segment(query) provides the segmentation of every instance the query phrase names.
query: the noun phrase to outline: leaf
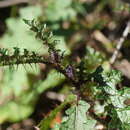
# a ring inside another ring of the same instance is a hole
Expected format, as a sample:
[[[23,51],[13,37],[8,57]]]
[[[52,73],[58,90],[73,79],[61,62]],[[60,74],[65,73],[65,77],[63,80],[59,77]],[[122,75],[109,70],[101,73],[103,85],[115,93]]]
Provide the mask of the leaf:
[[[1,96],[0,101],[0,123],[2,123],[6,121],[11,121],[15,122],[28,117],[34,110],[34,106],[40,94],[44,91],[50,88],[52,88],[62,83],[65,79],[65,77],[59,73],[55,72],[57,71],[52,71],[47,77],[47,79],[41,81],[37,80],[36,79],[36,78],[39,73],[39,69],[37,66],[37,70],[34,66],[33,70],[29,65],[24,68],[24,66],[19,65],[17,70],[9,71],[8,68],[5,68],[3,76],[4,77],[2,81],[0,81]],[[22,48],[20,49],[25,48],[31,51],[40,52],[38,53],[45,54],[48,50],[44,48],[41,41],[35,39],[35,34],[29,30],[28,26],[24,23],[22,19],[24,18],[28,19],[32,19],[36,18],[40,16],[42,11],[41,10],[39,6],[29,6],[21,9],[20,10],[20,17],[16,18],[11,18],[7,19],[6,24],[7,22],[7,31],[0,40],[0,43],[2,43],[2,46],[9,48],[17,47]],[[62,50],[66,50],[67,48],[63,39],[60,43],[61,45],[57,46]],[[21,114],[17,114],[16,110],[20,110]],[[64,44],[62,47],[62,43]],[[14,116],[11,115],[14,114]]]
[[[40,87],[37,87],[37,92],[40,93],[41,93],[46,90],[50,88],[52,88],[59,85],[60,84],[65,80],[65,76],[55,70],[51,70],[48,74],[47,78],[38,86]]]
[[[61,124],[60,123],[60,127],[59,130],[85,130],[94,129],[94,128],[96,121],[92,119],[87,115],[86,114],[86,113],[88,110],[90,106],[89,104],[88,104],[84,101],[80,100],[77,105],[74,105],[66,111],[66,114],[67,116],[63,118],[63,120]]]
[[[99,52],[94,50],[94,49],[90,47],[86,47],[85,54],[85,55],[82,60],[84,63],[84,69],[88,72],[94,72],[97,66],[98,66],[103,63],[104,59],[103,55]]]
[[[109,121],[108,123],[108,129],[120,129],[121,130],[121,126],[122,124],[119,118],[118,118],[116,110],[111,106],[111,105],[107,107],[107,111],[108,113],[111,117],[110,123]]]
[[[32,105],[28,104],[25,104],[19,103],[15,101],[11,101],[9,102],[4,105],[0,107],[0,123],[4,123],[2,122],[9,121],[14,122],[24,119],[30,115],[31,114],[32,114],[33,109]]]
[[[117,88],[116,90],[116,86],[121,80],[121,72],[116,70],[107,71],[107,73],[100,65],[96,70],[92,75],[93,75],[94,79],[98,84],[99,82],[100,90],[101,88],[104,92],[105,91],[106,94],[115,95],[118,93]]]
[[[115,110],[117,111],[117,114],[119,118],[122,123],[123,124],[127,124],[128,125],[129,124],[130,126],[130,117],[127,115],[130,115],[130,105],[129,107],[130,104],[127,105],[125,102],[125,101],[130,99],[130,88],[128,88],[124,87],[123,89],[119,91],[117,96],[115,98],[115,96],[112,98],[111,96],[111,99],[113,99],[112,101],[113,105],[117,107]]]
[[[54,1],[53,0],[49,0],[47,8],[44,9],[46,10],[44,10],[46,18],[48,21],[52,21],[52,22],[60,20],[66,20],[70,19],[75,18],[76,14],[75,10],[71,7],[72,1],[73,0],[65,0],[63,5],[63,1],[62,0],[58,0]]]
[[[6,121],[11,121],[15,122],[28,117],[34,110],[34,106],[36,101],[38,97],[38,94],[34,93],[31,92],[35,90],[34,85],[35,83],[36,85],[37,81],[34,82],[34,77],[39,74],[39,68],[38,68],[34,70],[29,66],[24,67],[20,65],[19,64],[17,72],[16,70],[9,71],[8,67],[4,69],[3,77],[4,77],[0,83],[1,89],[1,96],[0,103],[1,101],[0,108],[0,123],[2,123]],[[28,18],[32,19],[37,17],[41,15],[41,10],[39,6],[30,6],[20,9],[20,17],[18,18],[11,18],[7,19],[6,23],[7,25],[7,31],[0,40],[0,43],[5,47],[10,48],[17,47],[17,46],[21,48],[28,48],[26,49],[36,51],[40,49],[38,48],[41,48],[40,42],[38,41],[34,38],[34,34],[29,32],[27,27],[24,23],[21,18]],[[27,75],[32,75],[31,78]]]
[[[97,82],[99,82],[100,89],[102,89],[102,92],[108,94],[105,96],[107,96],[106,100],[109,105],[113,105],[112,106],[110,106],[110,110],[112,112],[108,114],[112,117],[112,119],[109,125],[110,128],[121,128],[128,127],[130,124],[130,117],[127,115],[130,115],[130,105],[128,101],[126,102],[125,101],[130,99],[130,88],[127,88],[125,87],[119,90],[117,90],[116,86],[121,80],[121,72],[120,72],[116,70],[111,70],[110,72],[98,71],[100,69],[98,68],[94,74],[96,74],[95,77]],[[118,123],[118,124],[116,123],[117,121]],[[128,102],[128,105],[127,103]]]
[[[40,130],[48,130],[50,127],[50,125],[52,121],[56,116],[56,114],[62,110],[67,104],[75,100],[76,98],[76,96],[74,95],[69,95],[66,100],[52,111],[49,115],[49,116],[42,120],[39,125],[40,126]]]
[[[17,70],[12,70],[12,71],[6,68],[6,70],[4,70],[4,75],[3,79],[0,83],[1,89],[1,96],[0,103],[1,101],[0,108],[0,123],[2,123],[6,121],[18,121],[27,117],[33,112],[35,102],[37,98],[37,95],[34,100],[34,98],[32,98],[31,102],[27,102],[28,98],[28,94],[32,92],[34,90],[33,85],[29,85],[32,80],[31,78],[29,83],[28,81],[29,79],[29,78],[26,73],[23,67],[21,66],[18,67],[20,68],[16,71]],[[29,74],[29,71],[32,75],[32,77],[36,77],[36,75],[40,72],[33,71],[29,66],[28,71]],[[37,81],[34,82],[34,83],[35,84]],[[24,100],[20,100],[24,98]],[[18,114],[19,112],[20,110],[20,114]],[[21,76],[18,76],[19,75]]]
[[[41,52],[42,50],[42,54],[48,53],[47,52],[47,50],[42,47],[42,42],[38,40],[35,38],[35,34],[33,32],[29,31],[29,30],[28,26],[24,23],[22,19],[25,18],[32,19],[36,18],[40,16],[42,12],[39,6],[29,6],[31,7],[27,7],[20,9],[20,17],[18,18],[10,18],[6,20],[7,27],[8,29],[7,31],[0,40],[0,41],[3,45],[3,46],[7,48],[11,48],[16,47],[25,48],[31,51]],[[17,29],[16,27],[17,25]]]

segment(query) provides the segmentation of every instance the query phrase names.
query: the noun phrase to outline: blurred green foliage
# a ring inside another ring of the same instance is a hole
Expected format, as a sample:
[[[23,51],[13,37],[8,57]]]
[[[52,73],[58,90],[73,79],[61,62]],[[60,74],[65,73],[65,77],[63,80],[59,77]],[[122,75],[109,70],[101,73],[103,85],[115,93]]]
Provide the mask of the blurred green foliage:
[[[18,47],[22,49],[26,48],[27,50],[34,51],[42,55],[47,56],[48,48],[42,44],[43,42],[35,38],[34,32],[29,31],[29,27],[23,22],[23,19],[31,20],[36,19],[42,23],[47,23],[51,29],[53,29],[55,34],[54,39],[61,41],[56,45],[56,49],[65,52],[63,66],[71,65],[74,66],[79,81],[86,81],[80,87],[81,90],[76,90],[70,82],[66,82],[66,77],[55,70],[48,67],[41,73],[42,70],[40,65],[18,65],[8,67],[0,68],[0,76],[1,74],[0,83],[0,124],[7,122],[17,122],[26,119],[34,112],[36,104],[41,94],[56,87],[56,90],[58,87],[58,92],[62,92],[68,98],[53,110],[52,110],[48,117],[46,117],[40,122],[39,126],[42,130],[46,130],[50,128],[50,124],[57,114],[59,112],[63,111],[65,107],[69,104],[70,106],[65,112],[61,123],[54,126],[53,130],[85,130],[94,129],[97,121],[90,116],[93,111],[97,117],[103,121],[102,114],[106,119],[108,115],[111,119],[107,124],[103,124],[106,128],[110,129],[129,130],[130,128],[130,108],[127,102],[130,98],[130,88],[122,86],[121,90],[117,87],[122,81],[122,76],[119,71],[110,69],[109,58],[113,50],[112,50],[115,45],[112,40],[108,43],[94,38],[90,34],[97,30],[104,33],[110,38],[112,37],[114,30],[113,28],[118,26],[120,18],[117,18],[117,14],[121,14],[123,10],[127,14],[124,16],[120,15],[126,19],[128,12],[129,14],[130,5],[122,1],[111,1],[101,0],[98,5],[98,1],[87,2],[75,0],[55,0],[47,0],[41,1],[41,5],[34,6],[30,5],[26,7],[21,7],[18,12],[20,16],[14,17],[9,17],[6,21],[7,30],[0,39],[0,46],[2,47],[9,48]],[[75,99],[75,93],[80,95],[83,100]],[[95,108],[101,108],[102,110],[99,115]],[[92,43],[97,43],[100,42],[102,43],[97,45]],[[112,32],[110,35],[105,32]],[[97,47],[99,51],[93,49]],[[92,103],[95,106],[91,106],[91,101]],[[107,52],[107,49],[111,51]],[[91,47],[89,46],[94,46],[94,48]]]
[[[25,65],[19,65],[18,67],[14,65],[14,69],[9,70],[9,68],[4,68],[4,70],[2,74],[3,78],[0,82],[1,96],[0,103],[1,101],[0,114],[0,123],[7,121],[14,121],[12,122],[18,121],[24,119],[30,115],[34,110],[34,106],[38,98],[40,93],[41,93],[47,89],[54,87],[63,82],[65,78],[62,75],[55,71],[51,71],[49,75],[49,72],[48,75],[46,79],[42,81],[38,80],[35,80],[40,72],[39,67],[32,64],[33,68],[32,69],[30,65],[23,66]],[[8,30],[5,34],[0,40],[3,46],[7,48],[12,48],[16,46],[21,48],[25,48],[32,51],[38,52],[42,54],[46,54],[47,53],[47,49],[45,49],[42,45],[41,41],[35,39],[35,37],[34,33],[28,30],[28,26],[24,23],[22,19],[25,18],[29,19],[38,18],[41,14],[42,10],[41,10],[40,6],[31,6],[20,9],[20,17],[18,18],[11,18],[7,19],[7,26]],[[60,40],[60,45],[57,45],[57,49],[58,48],[62,50],[66,50],[66,54],[70,52],[67,49],[64,40],[62,37],[56,37],[57,39],[59,38]],[[18,114],[19,112],[20,110],[20,114]]]
[[[46,1],[48,5],[46,9],[45,10],[45,14],[46,20],[53,22],[60,20],[66,21],[64,20],[72,19],[76,17],[76,12],[72,7],[72,0],[68,0],[64,1],[64,5],[62,0],[52,1],[54,0],[48,0],[50,1]],[[54,14],[55,11],[55,16]]]

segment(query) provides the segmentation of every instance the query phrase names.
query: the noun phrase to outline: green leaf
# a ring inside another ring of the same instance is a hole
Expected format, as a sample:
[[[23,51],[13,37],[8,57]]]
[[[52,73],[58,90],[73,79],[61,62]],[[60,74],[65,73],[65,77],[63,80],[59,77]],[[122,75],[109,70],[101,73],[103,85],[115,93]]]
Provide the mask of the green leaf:
[[[34,67],[33,69],[29,66],[27,65],[24,69],[24,66],[19,65],[17,70],[12,71],[8,71],[8,68],[5,68],[2,81],[0,81],[1,96],[0,101],[1,102],[0,107],[0,123],[2,123],[6,121],[11,121],[15,122],[23,119],[28,117],[34,110],[34,106],[40,94],[44,91],[50,88],[52,88],[62,83],[65,79],[65,77],[59,73],[55,72],[57,71],[52,71],[47,77],[47,79],[41,81],[37,80],[36,81],[37,76],[39,73],[39,68]],[[7,19],[6,23],[7,25],[7,31],[0,40],[0,42],[4,47],[9,48],[18,47],[22,49],[22,48],[26,48],[28,50],[38,52],[42,54],[46,54],[47,51],[40,40],[36,40],[35,38],[35,34],[33,32],[29,31],[29,26],[24,23],[23,18],[28,19],[33,19],[39,17],[42,13],[40,6],[30,6],[20,9],[20,16],[17,18],[11,18]],[[58,48],[62,50],[66,50],[67,48],[63,39],[58,46]],[[22,112],[19,114],[14,111],[18,110]],[[14,114],[14,116],[11,115]]]
[[[3,74],[3,79],[0,83],[1,89],[1,93],[2,93],[0,101],[1,102],[0,107],[0,123],[2,123],[6,121],[10,121],[15,122],[23,119],[28,117],[34,110],[34,106],[38,96],[36,93],[32,93],[32,91],[35,91],[34,85],[37,81],[34,82],[34,80],[39,73],[39,68],[33,68],[35,69],[34,71],[31,67],[27,66],[24,68],[23,66],[19,65],[17,70],[9,71],[6,67]],[[22,18],[26,18],[31,19],[35,18],[41,15],[41,10],[39,6],[30,6],[20,9],[20,17],[18,18],[10,18],[6,20],[7,27],[7,31],[0,40],[0,42],[3,46],[7,48],[11,48],[16,47],[25,48],[32,51],[39,51],[39,48],[41,48],[41,42],[36,40],[33,33],[29,33],[27,25],[22,21]],[[31,77],[28,76],[31,75]]]
[[[54,22],[55,21],[62,20],[66,20],[74,18],[76,15],[76,14],[75,10],[71,7],[72,1],[73,0],[65,0],[63,4],[63,1],[62,0],[58,0],[54,1],[55,0],[49,0],[47,8],[45,8],[44,12],[47,20],[50,21]]]
[[[110,105],[106,108],[108,108],[107,111],[108,113],[111,117],[111,119],[109,123],[108,124],[108,129],[120,129],[121,130],[121,126],[122,124],[119,118],[118,117],[117,113],[115,109],[115,108],[112,107],[112,105]]]
[[[122,130],[130,130],[130,124],[125,123],[123,124],[122,125]]]
[[[1,90],[2,95],[1,93],[0,103],[1,101],[0,108],[0,123],[2,123],[5,121],[18,121],[27,117],[32,113],[34,109],[34,105],[37,98],[37,95],[36,97],[31,99],[31,102],[28,102],[28,94],[34,91],[33,85],[30,85],[34,77],[35,78],[36,78],[36,74],[40,73],[35,71],[33,71],[29,66],[28,70],[28,74],[29,72],[32,76],[32,79],[29,79],[29,78],[26,73],[26,72],[22,66],[19,66],[19,68],[17,71],[15,70],[10,71],[12,70],[6,69],[4,72],[4,76],[1,82],[0,81]],[[36,81],[32,83],[34,84],[38,81]],[[20,114],[18,114],[19,112],[20,110]],[[20,100],[23,99],[24,97],[24,100]],[[18,76],[19,75],[21,76]]]
[[[48,74],[47,78],[39,85],[36,89],[38,93],[41,93],[46,90],[50,88],[52,88],[59,85],[60,84],[65,80],[65,76],[55,70],[51,70]]]
[[[42,120],[39,125],[40,126],[40,130],[48,130],[50,127],[50,125],[52,121],[56,116],[56,114],[62,110],[68,103],[73,102],[76,98],[76,96],[74,95],[69,95],[66,100],[52,111],[49,115],[49,116]],[[57,125],[55,128],[56,130]]]
[[[123,128],[128,127],[130,124],[130,117],[127,115],[130,115],[130,109],[129,102],[127,105],[127,103],[130,98],[130,88],[127,88],[125,87],[119,90],[117,90],[116,86],[121,80],[121,74],[120,72],[116,70],[112,70],[109,72],[105,72],[102,70],[98,68],[94,74],[95,74],[95,76],[96,82],[100,82],[99,83],[100,88],[104,94],[104,91],[107,95],[106,101],[110,106],[111,104],[110,110],[112,112],[108,114],[112,117],[111,123],[110,121],[109,126],[111,128],[121,128],[123,130],[124,130]],[[116,123],[117,121],[118,123],[118,124]]]
[[[66,114],[67,116],[63,118],[63,120],[60,126],[59,130],[87,130],[94,129],[94,128],[96,121],[92,119],[87,115],[86,114],[86,113],[88,110],[90,106],[89,104],[88,104],[84,101],[80,100],[77,105],[74,105],[66,111]]]
[[[117,114],[119,118],[123,125],[124,124],[130,124],[130,117],[127,115],[130,115],[130,105],[129,107],[130,104],[126,104],[128,103],[126,102],[125,101],[130,99],[130,88],[126,88],[124,87],[123,89],[118,92],[118,95],[113,97],[113,98],[111,96],[111,99],[113,99],[112,101],[113,105],[117,107],[115,110],[117,111]]]
[[[116,86],[121,80],[121,72],[116,70],[112,70],[108,72],[106,72],[100,65],[96,70],[92,75],[93,75],[94,79],[98,84],[99,82],[100,90],[101,88],[104,92],[105,91],[106,94],[115,95],[118,93],[117,88],[116,90]]]
[[[15,101],[11,101],[9,102],[4,105],[0,107],[0,123],[2,123],[6,121],[9,121],[14,122],[22,120],[29,116],[31,113],[32,115],[33,109],[34,109],[32,105],[19,103]]]
[[[101,65],[103,63],[104,59],[103,54],[99,53],[101,52],[96,51],[92,48],[90,47],[86,47],[85,55],[82,60],[84,63],[84,69],[88,72],[94,72],[97,66]]]
[[[6,20],[7,28],[8,28],[7,31],[0,40],[0,41],[3,45],[4,47],[9,48],[18,47],[22,49],[23,48],[25,48],[31,51],[39,52],[43,52],[41,53],[43,54],[47,53],[47,49],[45,49],[41,46],[43,46],[41,41],[40,41],[35,38],[35,34],[33,32],[29,31],[29,27],[24,23],[22,19],[25,18],[32,19],[36,18],[40,16],[42,12],[39,6],[29,6],[31,7],[27,7],[20,9],[20,17],[18,18],[10,18]]]

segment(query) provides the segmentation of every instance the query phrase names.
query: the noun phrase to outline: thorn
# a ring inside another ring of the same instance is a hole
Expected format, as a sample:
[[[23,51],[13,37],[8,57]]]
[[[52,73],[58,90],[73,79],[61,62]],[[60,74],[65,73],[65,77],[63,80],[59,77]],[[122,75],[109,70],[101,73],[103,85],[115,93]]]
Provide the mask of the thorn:
[[[17,71],[18,69],[19,64],[16,64],[17,67],[16,68]]]
[[[28,72],[24,63],[23,66],[26,72]]]
[[[34,63],[35,65],[36,70],[37,69],[37,65],[38,64]]]
[[[9,64],[9,69],[12,73],[15,69],[14,68],[14,65],[12,64],[10,66]]]
[[[35,70],[32,64],[30,62],[29,64],[31,67],[34,72]],[[36,64],[35,67],[36,69]]]
[[[31,66],[32,70],[33,68],[33,67],[31,63],[28,64]]]

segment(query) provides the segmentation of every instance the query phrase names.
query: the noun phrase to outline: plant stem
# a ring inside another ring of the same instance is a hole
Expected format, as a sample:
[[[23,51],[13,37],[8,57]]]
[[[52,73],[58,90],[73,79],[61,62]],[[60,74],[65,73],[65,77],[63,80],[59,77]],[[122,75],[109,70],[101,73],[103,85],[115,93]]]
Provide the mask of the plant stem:
[[[127,37],[129,33],[130,29],[130,20],[129,20],[124,31],[122,36],[119,40],[119,42],[118,42],[115,50],[110,60],[110,63],[113,64],[114,64],[114,63],[116,60],[119,52],[123,44],[123,43]]]

